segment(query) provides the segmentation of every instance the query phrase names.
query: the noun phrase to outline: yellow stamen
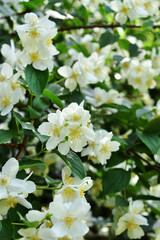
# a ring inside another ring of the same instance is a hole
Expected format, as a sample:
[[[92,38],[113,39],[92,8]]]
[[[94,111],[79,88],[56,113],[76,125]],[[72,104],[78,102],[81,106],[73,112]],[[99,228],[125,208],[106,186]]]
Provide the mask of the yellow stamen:
[[[73,115],[73,119],[74,121],[78,121],[81,117],[80,115],[79,117],[77,113],[74,113]]]
[[[124,6],[123,7],[121,10],[122,13],[127,14],[127,13],[129,9]]]
[[[0,82],[4,82],[6,79],[6,77],[2,75],[0,75]]]
[[[32,62],[34,63],[35,62],[39,60],[40,58],[39,52],[37,51],[38,52],[34,52],[29,54]]]
[[[60,130],[58,126],[59,125],[54,124],[56,125],[51,125],[51,130],[49,132],[50,135],[51,133],[55,136],[58,136],[60,132]]]
[[[39,37],[40,35],[37,31],[36,29],[29,31],[28,33],[30,37],[34,39]]]
[[[2,177],[4,178],[1,178],[0,183],[3,185],[1,186],[6,186],[8,184],[8,180],[7,177]]]
[[[110,146],[106,144],[107,145],[104,144],[101,149],[100,151],[104,153],[108,153],[111,152],[111,147]]]
[[[79,138],[81,138],[81,134],[82,130],[80,129],[73,129],[72,131],[71,129],[70,136],[71,140],[75,140],[77,138],[81,139]]]
[[[64,221],[68,228],[70,228],[73,223],[73,222],[77,219],[70,216],[68,216],[64,218]]]
[[[11,100],[8,94],[7,94],[3,97],[1,97],[1,106],[4,107],[8,106],[11,102]]]
[[[5,205],[5,206],[13,208],[15,208],[18,202],[14,197],[10,196],[9,196],[7,200],[6,198]]]
[[[135,81],[135,83],[140,84],[141,83],[141,79],[140,78],[136,78]]]
[[[50,36],[46,41],[46,45],[49,47],[52,43],[52,40]]]
[[[74,195],[74,190],[73,190],[69,187],[67,187],[63,192],[64,196],[65,194],[67,198],[69,198]]]

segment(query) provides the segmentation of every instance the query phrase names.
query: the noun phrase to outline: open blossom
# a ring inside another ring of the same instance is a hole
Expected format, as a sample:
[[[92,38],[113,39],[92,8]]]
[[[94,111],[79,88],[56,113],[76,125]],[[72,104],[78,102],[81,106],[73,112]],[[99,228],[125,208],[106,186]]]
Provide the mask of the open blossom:
[[[116,230],[116,235],[118,235],[127,230],[127,234],[130,239],[140,239],[143,235],[144,237],[144,232],[140,225],[148,225],[147,220],[146,218],[140,215],[135,215],[130,213],[126,213],[125,215],[120,218],[118,222],[118,226]]]
[[[40,125],[38,129],[38,130],[40,133],[40,134],[49,136],[50,137],[46,144],[46,148],[49,150],[53,149],[62,141],[63,141],[66,135],[66,129],[64,126],[64,118],[62,112],[59,110],[58,109],[56,113],[50,113],[48,116],[48,121],[50,122],[45,122]]]
[[[32,207],[30,203],[25,199],[28,195],[30,193],[34,192],[36,189],[35,184],[31,181],[27,181],[27,178],[23,180],[19,179],[16,178],[16,175],[19,169],[19,165],[18,161],[14,158],[10,158],[5,164],[2,168],[2,170],[0,173],[0,214],[5,215],[10,207],[14,207],[19,203],[24,206],[28,208]]]
[[[53,56],[58,54],[59,53],[52,43],[52,38],[57,34],[57,30],[55,26],[55,23],[49,20],[49,16],[44,16],[43,18],[39,19],[37,15],[34,13],[28,13],[24,15],[25,20],[25,24],[17,26],[16,29],[23,45],[24,49],[21,55],[20,56],[20,60],[22,63],[24,67],[29,64],[33,64],[33,67],[39,70],[44,70],[48,68],[50,72],[53,68]]]
[[[119,149],[120,143],[116,141],[111,141],[112,136],[113,136],[112,132],[108,132],[104,130],[97,130],[95,133],[95,138],[88,142],[88,146],[85,148],[83,150],[81,155],[84,156],[88,155],[88,158],[92,160],[93,162],[97,163],[106,164],[108,158],[109,159],[110,159],[112,152],[118,151]]]
[[[130,239],[140,239],[143,235],[144,237],[144,232],[140,225],[148,225],[147,220],[145,217],[140,214],[142,211],[144,206],[142,201],[137,200],[137,201],[132,202],[132,200],[131,199],[129,206],[128,213],[124,214],[123,216],[119,218],[116,230],[116,235],[118,235],[127,230],[127,234]]]
[[[0,82],[0,113],[1,111],[0,115],[4,116],[5,115],[9,113],[12,109],[15,103],[16,104],[18,102],[21,97],[21,90],[22,89],[18,88],[13,91],[11,87],[10,83],[6,82]]]
[[[76,199],[74,202],[70,202],[64,203],[61,195],[56,195],[53,202],[49,204],[49,208],[51,212],[53,212],[55,219],[55,223],[51,229],[53,230],[57,237],[71,236],[76,237],[82,236],[86,234],[88,232],[88,228],[84,220],[85,215],[87,214],[90,208],[90,205],[86,202],[80,199]]]
[[[67,166],[62,169],[62,179],[64,184],[61,189],[57,191],[57,194],[61,194],[62,197],[64,202],[72,202],[78,198],[84,199],[85,201],[85,192],[91,188],[93,184],[93,182],[91,178],[90,177],[86,177],[81,180],[79,177],[72,177],[71,175],[71,171],[69,167]]]

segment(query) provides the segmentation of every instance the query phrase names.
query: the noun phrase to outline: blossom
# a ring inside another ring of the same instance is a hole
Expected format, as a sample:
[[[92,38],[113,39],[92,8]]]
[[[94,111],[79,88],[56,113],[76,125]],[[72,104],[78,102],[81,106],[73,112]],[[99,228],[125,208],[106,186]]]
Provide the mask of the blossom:
[[[25,20],[25,24],[17,26],[16,29],[23,45],[24,49],[21,55],[20,56],[20,60],[24,66],[24,67],[28,65],[29,64],[33,64],[33,67],[37,69],[42,71],[48,68],[50,72],[53,68],[53,56],[58,54],[59,53],[56,49],[52,44],[52,38],[57,34],[57,30],[55,26],[55,23],[49,20],[49,16],[47,15],[40,19],[38,17],[35,13],[28,13],[24,16]]]
[[[73,202],[64,203],[61,195],[56,195],[53,202],[49,204],[49,208],[51,212],[52,211],[56,220],[56,221],[52,228],[51,228],[55,233],[57,237],[62,237],[70,235],[70,236],[77,237],[85,235],[88,231],[88,228],[85,223],[83,219],[89,210],[90,209],[90,205],[82,200],[78,199]]]
[[[17,88],[17,89],[13,91],[10,84],[7,82],[0,82],[0,107],[1,115],[3,116],[9,113],[12,109],[15,103],[16,104],[18,102],[21,96],[21,92],[20,88]]]
[[[30,203],[25,199],[28,195],[30,193],[34,192],[36,189],[35,184],[31,181],[27,181],[28,178],[24,179],[25,180],[17,179],[16,176],[19,169],[19,165],[18,161],[14,158],[10,158],[5,164],[2,168],[2,170],[0,173],[0,199],[1,205],[0,214],[5,215],[8,210],[10,207],[14,207],[19,203],[28,208],[32,207]]]
[[[39,238],[39,234],[36,228],[28,228],[26,229],[22,229],[18,230],[18,233],[22,236],[24,237],[19,239],[21,240],[25,240],[29,239],[33,240],[31,239],[37,240],[41,239]]]
[[[0,82],[4,82],[12,77],[13,73],[13,70],[11,66],[7,63],[4,63],[0,65],[0,70],[1,68],[0,73]]]
[[[88,147],[83,149],[82,154],[80,155],[84,156],[88,155],[89,159],[96,163],[106,164],[107,158],[108,160],[111,156],[112,152],[118,151],[119,149],[120,143],[116,141],[111,141],[113,134],[112,132],[108,132],[102,129],[103,130],[97,130],[95,133],[95,138],[88,142]]]
[[[46,144],[46,148],[49,150],[53,149],[62,141],[63,141],[66,135],[66,130],[64,126],[64,118],[62,112],[59,110],[58,109],[56,113],[50,113],[48,116],[48,121],[50,122],[45,122],[40,125],[38,129],[38,132],[39,130],[40,134],[45,135],[50,137],[47,142]]]
[[[119,0],[113,0],[115,1],[111,1],[110,5],[111,9],[117,12],[116,17],[115,17],[117,22],[121,23],[119,24],[123,24],[127,21],[127,17],[129,17],[131,21],[132,20],[136,19],[135,18],[135,10],[134,12],[135,7],[132,1],[130,0],[123,0],[123,2],[122,2]]]
[[[118,222],[117,228],[116,231],[116,235],[118,235],[127,230],[127,234],[130,239],[140,239],[143,235],[144,237],[144,232],[140,225],[148,225],[147,220],[146,218],[138,214],[137,215],[135,214],[127,213],[121,217],[120,218]]]

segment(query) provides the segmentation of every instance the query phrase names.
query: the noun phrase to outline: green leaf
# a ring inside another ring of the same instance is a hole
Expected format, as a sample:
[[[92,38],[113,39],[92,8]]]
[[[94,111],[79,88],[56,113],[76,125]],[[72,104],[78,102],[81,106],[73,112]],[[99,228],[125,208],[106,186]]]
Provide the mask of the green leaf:
[[[120,48],[123,49],[127,50],[128,51],[129,50],[129,46],[131,43],[126,39],[119,39],[118,42]]]
[[[15,135],[16,131],[12,130],[2,130],[1,128],[0,133],[0,144],[6,143],[7,142],[11,140],[11,139],[15,137]]]
[[[137,135],[140,139],[151,151],[153,155],[156,154],[160,145],[160,138],[157,134],[151,133],[145,133],[141,132],[137,129],[136,133]]]
[[[102,178],[102,182],[103,190],[104,194],[115,193],[124,190],[126,188],[130,181],[131,176],[131,172],[130,171],[126,171],[122,169],[118,168],[120,169],[111,169],[105,172],[104,173]]]
[[[27,8],[37,10],[38,9],[37,5],[31,2],[27,2],[23,1],[18,4],[20,4],[26,7]]]
[[[35,166],[39,168],[44,171],[46,167],[45,168],[45,163],[43,161],[35,159],[30,159],[24,158],[20,161],[19,165],[20,163],[19,170],[20,170],[28,168],[35,167]]]
[[[78,176],[81,180],[82,179],[85,177],[85,172],[83,164],[81,160],[78,156],[77,154],[72,151],[70,151],[66,156],[67,159],[71,165],[71,170],[73,174]]]
[[[116,43],[114,42],[118,41],[119,37],[118,35],[113,34],[109,31],[106,31],[106,32],[102,34],[99,40],[100,48],[104,48],[103,47],[108,45],[111,44]]]
[[[60,152],[55,149],[54,150],[54,151],[57,155],[61,157],[64,162],[70,167],[73,174],[74,175],[78,176],[81,180],[82,179],[85,177],[85,170],[83,164],[81,160],[78,156],[77,154],[70,150],[68,154],[65,156],[60,153]]]
[[[60,99],[54,94],[50,91],[46,89],[43,91],[43,95],[50,99],[52,102],[62,109],[63,109],[63,105]]]
[[[31,107],[29,105],[28,108],[31,120],[32,119],[37,119],[41,117],[41,113],[40,113]]]
[[[25,70],[25,79],[28,85],[29,89],[33,92],[36,97],[40,97],[40,96],[43,92],[48,82],[49,73],[47,68],[45,71],[36,70],[32,65],[27,65],[26,69]]]
[[[116,166],[117,165],[125,161],[127,158],[122,152],[114,152],[114,154],[113,152],[111,157],[107,162],[107,168],[110,167]]]
[[[2,221],[0,221],[0,232],[2,228]]]
[[[76,13],[79,18],[85,23],[83,24],[87,24],[88,20],[88,12],[86,8],[82,5],[79,9],[76,10]]]
[[[150,121],[144,129],[144,132],[147,133],[158,133],[156,134],[160,133],[160,126],[159,128],[160,124],[160,117],[159,117],[157,118],[156,118]]]
[[[131,44],[130,43],[129,48],[130,57],[134,57],[138,56],[139,52],[140,53],[137,45],[135,44]]]

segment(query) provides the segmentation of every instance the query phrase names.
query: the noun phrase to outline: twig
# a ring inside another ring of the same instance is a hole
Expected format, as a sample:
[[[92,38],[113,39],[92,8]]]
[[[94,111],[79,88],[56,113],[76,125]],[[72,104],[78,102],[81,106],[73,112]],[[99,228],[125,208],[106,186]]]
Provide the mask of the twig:
[[[71,30],[84,29],[102,28],[111,28],[113,29],[118,27],[131,28],[140,28],[144,26],[140,25],[128,25],[112,24],[93,24],[91,25],[86,25],[78,26],[62,27],[59,28],[58,31],[67,31]],[[160,25],[153,25],[152,28],[160,28]]]
[[[133,150],[128,150],[127,153],[131,153],[138,157],[140,159],[145,162],[153,169],[157,172],[160,173],[160,169],[159,169],[153,165],[147,160],[145,159],[136,152]]]
[[[21,145],[22,144],[9,143],[2,143],[4,144],[0,144],[0,146],[6,147],[17,148],[19,149]]]
[[[23,140],[22,144],[20,144],[20,148],[18,154],[17,152],[16,159],[19,160],[20,160],[22,156],[26,149],[28,141],[29,141],[29,136],[25,136]],[[32,124],[34,124],[34,119],[33,119],[29,122]]]

